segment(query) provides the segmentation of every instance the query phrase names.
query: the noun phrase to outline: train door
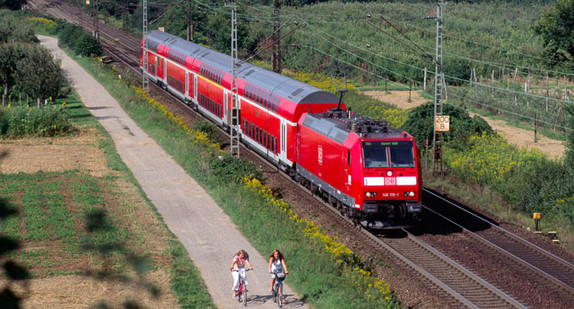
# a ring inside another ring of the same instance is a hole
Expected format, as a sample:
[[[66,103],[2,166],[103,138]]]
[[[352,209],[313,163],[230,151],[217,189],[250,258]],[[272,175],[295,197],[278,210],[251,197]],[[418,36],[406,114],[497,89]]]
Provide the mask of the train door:
[[[193,74],[194,73],[189,72],[187,78],[188,86],[187,91],[188,95],[192,100],[195,99],[195,78]]]
[[[343,166],[343,173],[342,177],[343,186],[345,189],[346,193],[350,192],[350,188],[352,177],[351,178],[352,173],[352,169],[351,161],[352,163],[351,153],[350,149],[344,149],[345,153],[342,157],[343,161],[341,166]]]
[[[287,156],[286,152],[287,146],[287,124],[285,119],[281,119],[280,126],[280,152],[279,157],[283,162],[287,161]]]
[[[228,125],[230,125],[231,122],[228,115],[229,115],[228,110],[228,105],[230,102],[231,101],[229,95],[230,97],[230,93],[228,90],[224,90],[224,94],[223,111],[223,121]]]
[[[189,86],[189,74],[185,74],[184,72],[185,76],[185,83],[183,91],[184,91],[184,97],[189,97],[189,90],[188,92]],[[187,100],[186,101],[187,103]]]

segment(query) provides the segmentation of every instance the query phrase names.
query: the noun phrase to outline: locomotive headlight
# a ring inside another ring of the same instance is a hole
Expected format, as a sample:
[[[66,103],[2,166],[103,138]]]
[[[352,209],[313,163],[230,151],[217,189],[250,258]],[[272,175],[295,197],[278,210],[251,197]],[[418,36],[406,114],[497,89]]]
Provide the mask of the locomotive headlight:
[[[390,171],[387,171],[386,175],[389,177],[393,175],[393,172],[389,170]]]
[[[405,197],[413,197],[415,196],[415,192],[413,191],[406,191],[404,194]]]
[[[376,192],[366,192],[365,195],[365,197],[369,198],[374,197],[376,197]]]

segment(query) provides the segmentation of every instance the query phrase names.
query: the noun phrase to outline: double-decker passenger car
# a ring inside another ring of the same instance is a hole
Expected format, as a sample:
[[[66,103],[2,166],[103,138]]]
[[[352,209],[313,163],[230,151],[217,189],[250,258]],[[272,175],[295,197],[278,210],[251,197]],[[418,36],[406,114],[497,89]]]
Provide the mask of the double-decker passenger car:
[[[348,113],[335,95],[279,74],[242,62],[237,67],[238,104],[240,108],[240,137],[242,142],[312,189],[353,218],[372,228],[389,228],[411,224],[417,220],[420,209],[421,188],[418,158],[413,138],[406,133],[394,130],[375,120]],[[187,104],[224,129],[229,129],[231,122],[231,102],[232,62],[229,56],[161,31],[151,31],[142,41],[141,67],[151,80],[177,96]],[[148,56],[148,66],[144,69],[143,52]],[[368,157],[370,153],[379,158],[372,160]]]

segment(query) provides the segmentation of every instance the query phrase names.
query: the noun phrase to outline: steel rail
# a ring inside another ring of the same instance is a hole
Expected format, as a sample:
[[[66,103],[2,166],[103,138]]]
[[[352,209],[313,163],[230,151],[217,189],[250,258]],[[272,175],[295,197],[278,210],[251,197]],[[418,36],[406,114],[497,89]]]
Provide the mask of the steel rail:
[[[506,255],[511,256],[549,280],[553,281],[574,296],[574,264],[571,263],[542,248],[525,240],[514,234],[500,227],[495,225],[474,213],[463,208],[449,200],[427,189],[424,189],[426,193],[430,194],[439,199],[475,218],[480,221],[489,225],[494,231],[507,238],[506,242],[497,241],[480,236],[472,232],[448,218],[445,219],[466,231],[475,238],[479,238],[485,244],[494,249],[506,252]],[[513,245],[516,245],[520,247],[509,248]]]

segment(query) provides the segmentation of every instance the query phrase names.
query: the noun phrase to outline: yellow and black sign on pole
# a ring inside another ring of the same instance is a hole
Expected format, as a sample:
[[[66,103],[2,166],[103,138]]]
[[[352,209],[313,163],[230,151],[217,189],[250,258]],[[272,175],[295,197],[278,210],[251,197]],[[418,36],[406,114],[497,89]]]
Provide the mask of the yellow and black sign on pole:
[[[449,125],[450,119],[448,115],[436,115],[435,122],[435,131],[438,132],[448,132],[449,130]]]

